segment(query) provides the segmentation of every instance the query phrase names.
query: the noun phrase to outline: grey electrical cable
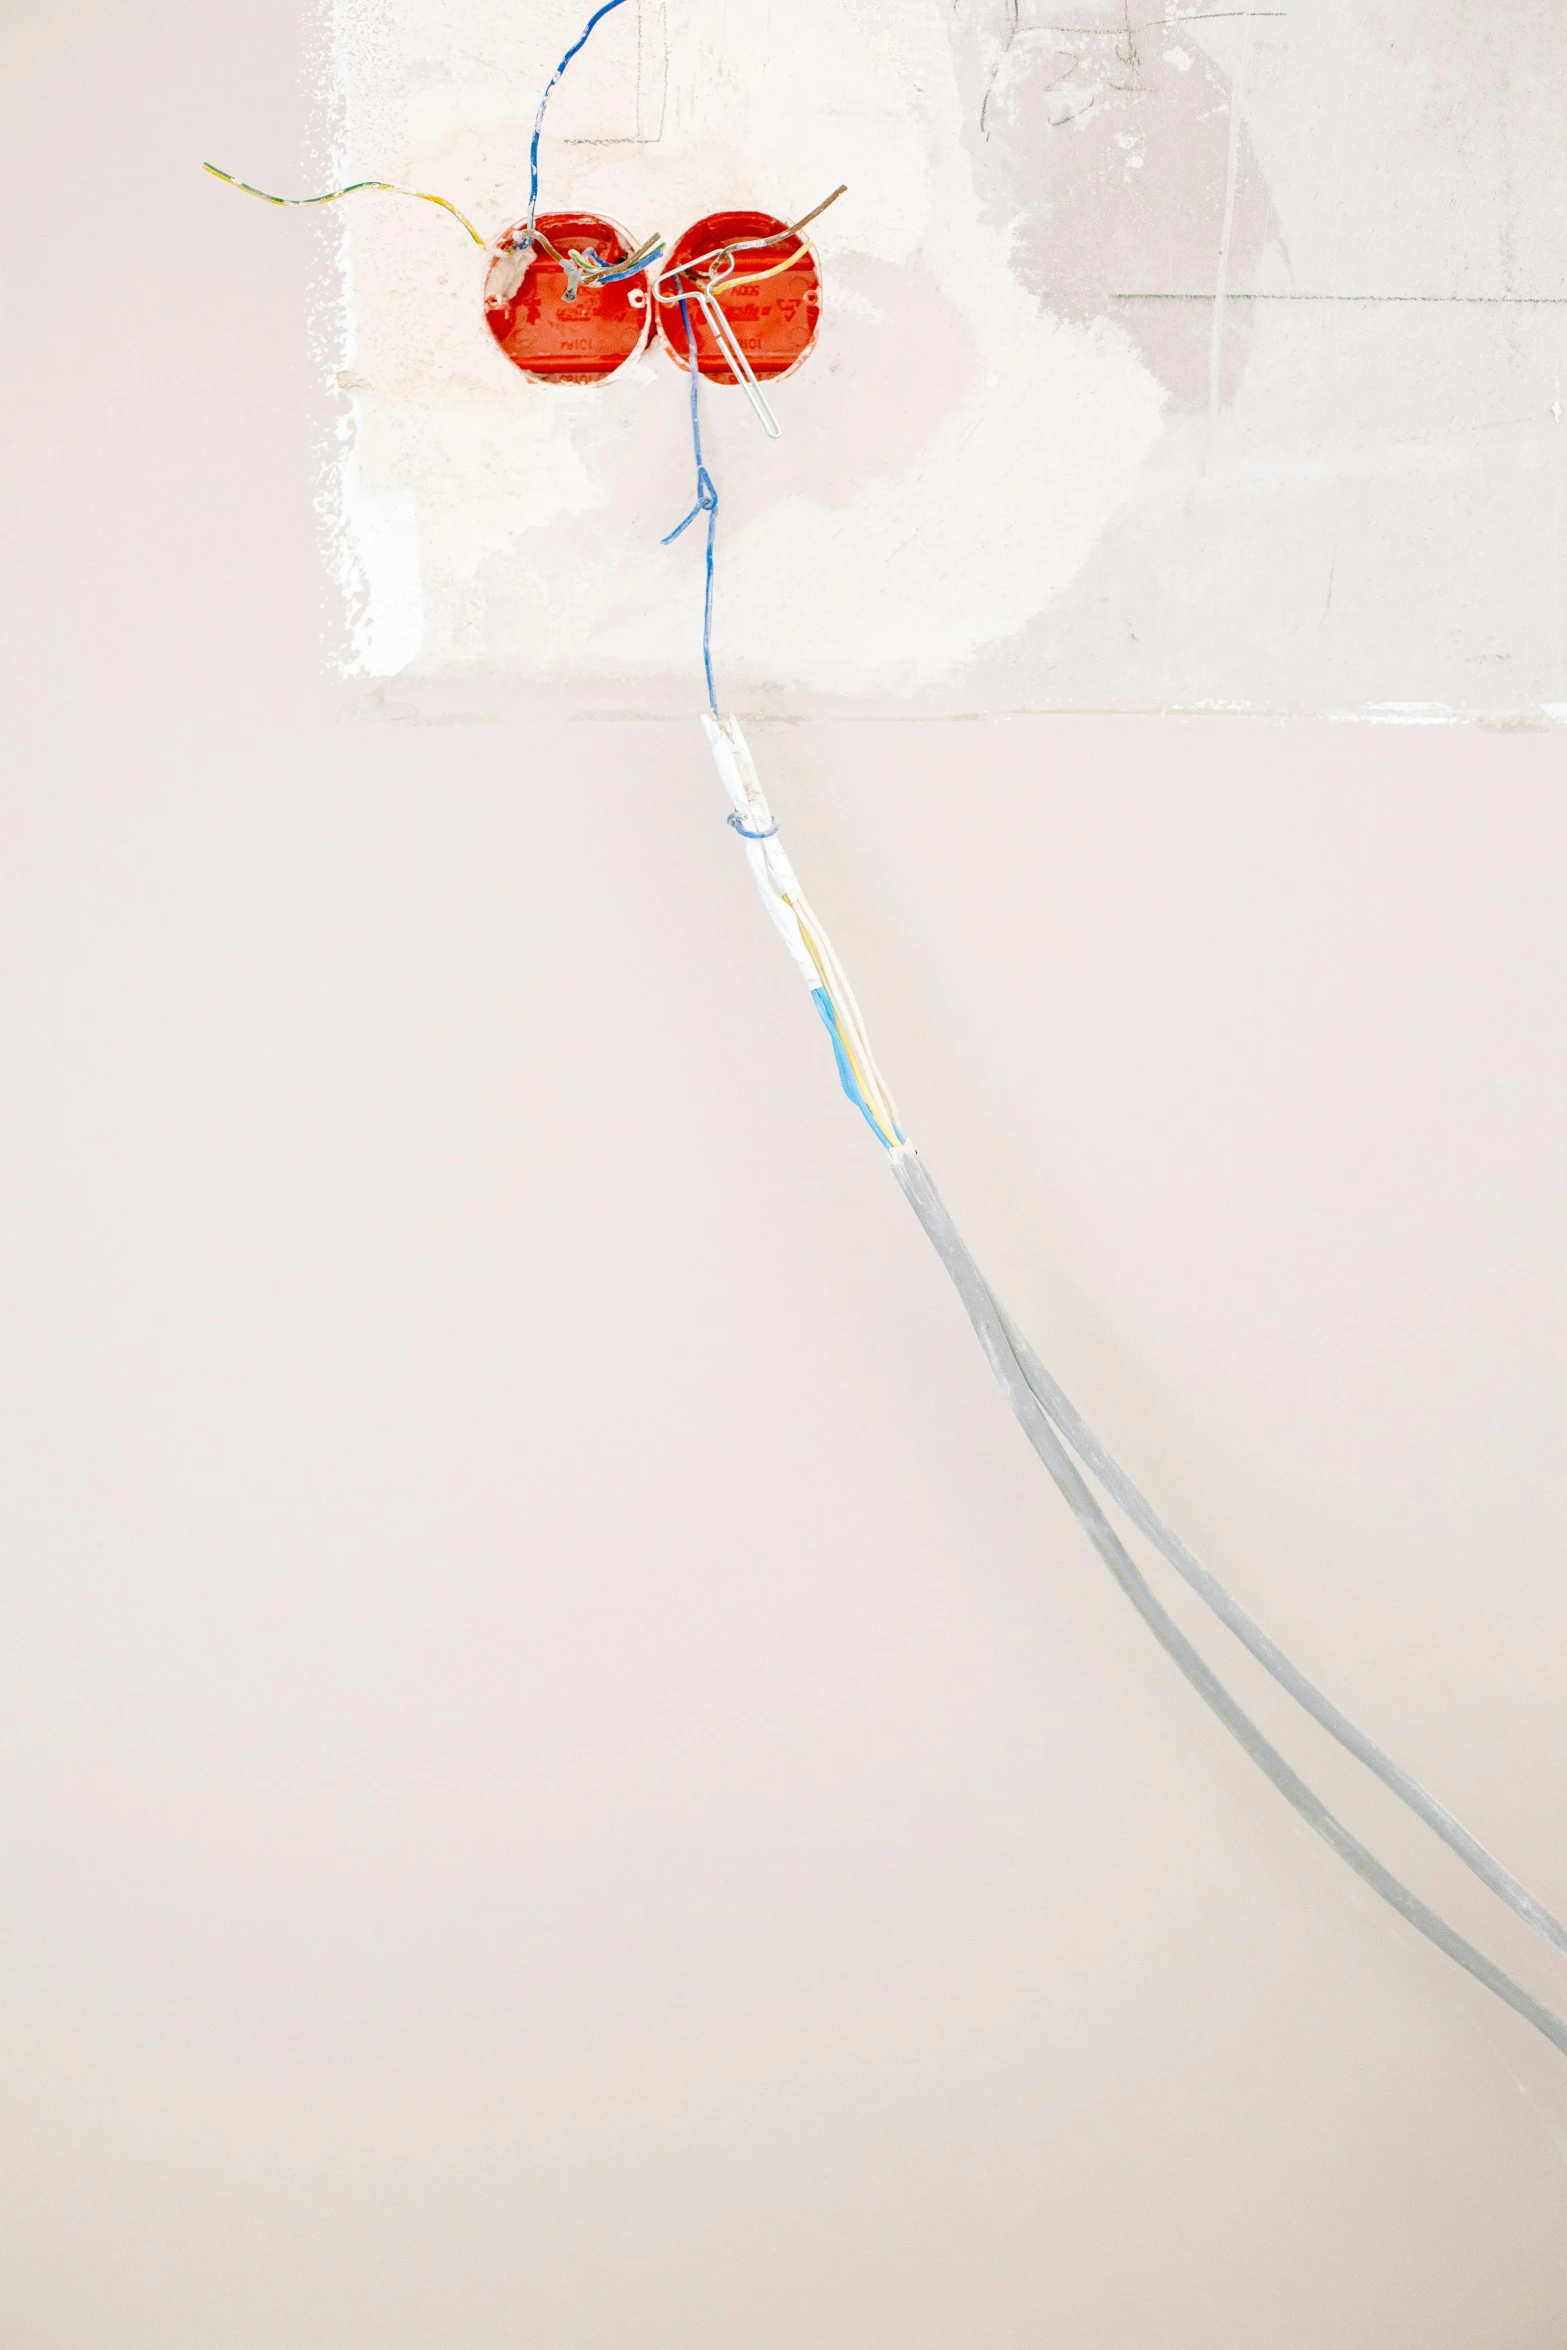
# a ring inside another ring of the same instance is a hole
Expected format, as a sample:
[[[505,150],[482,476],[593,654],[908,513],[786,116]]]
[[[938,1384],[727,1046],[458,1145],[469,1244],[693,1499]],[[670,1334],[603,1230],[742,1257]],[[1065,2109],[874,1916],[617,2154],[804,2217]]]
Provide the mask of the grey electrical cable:
[[[1349,1752],[1443,1840],[1484,1884],[1545,1940],[1567,1955],[1567,1929],[1422,1786],[1333,1705],[1299,1670],[1161,1519],[1083,1420],[1000,1306],[996,1307],[1002,1327],[1033,1394],[1066,1442],[1138,1529],[1275,1680]]]
[[[1567,2024],[1442,1920],[1383,1866],[1326,1808],[1244,1712],[1156,1598],[1110,1524],[1048,1417],[1014,1350],[998,1308],[915,1151],[904,1145],[889,1154],[894,1174],[953,1281],[992,1368],[1029,1441],[1116,1581],[1193,1688],[1290,1804],[1363,1881],[1428,1940],[1567,2054]]]

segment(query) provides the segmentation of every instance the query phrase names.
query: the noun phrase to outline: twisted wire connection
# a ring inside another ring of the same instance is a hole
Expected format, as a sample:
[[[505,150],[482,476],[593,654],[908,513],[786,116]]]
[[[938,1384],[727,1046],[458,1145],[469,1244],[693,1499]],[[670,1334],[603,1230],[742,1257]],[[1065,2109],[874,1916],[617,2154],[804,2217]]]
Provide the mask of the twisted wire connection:
[[[655,233],[625,259],[610,264],[601,259],[596,247],[568,247],[563,253],[537,222],[502,237],[496,250],[519,257],[524,273],[538,250],[561,269],[567,280],[564,301],[573,302],[580,286],[610,285],[642,274],[665,250],[661,234]]]
[[[667,268],[654,283],[654,297],[667,306],[679,301],[684,293],[699,290],[680,288],[668,295],[662,290],[668,280],[682,279],[706,265],[729,257],[729,271],[710,271],[701,291],[716,294],[762,281],[791,267],[806,248],[803,238],[783,260],[765,270],[745,275],[732,275],[734,253],[769,247],[788,237],[798,238],[801,230],[819,217],[848,190],[845,182],[794,223],[768,235],[729,241],[690,258],[673,269]]]
[[[728,241],[691,257],[680,265],[676,273],[681,275],[700,268],[703,264],[733,253],[768,247],[787,237],[798,237],[800,231],[819,217],[847,191],[847,183],[843,183],[796,221],[768,234]]]
[[[369,191],[390,192],[433,204],[445,210],[459,222],[477,245],[484,249],[486,241],[474,225],[458,207],[440,195],[377,180],[368,180],[306,198],[290,198],[263,191],[207,162],[201,167],[209,174],[260,200],[279,207],[308,208],[335,203],[355,193]]]
[[[1118,1585],[1194,1690],[1298,1814],[1359,1877],[1427,1940],[1567,2054],[1567,2022],[1477,1949],[1390,1872],[1327,1807],[1263,1734],[1164,1609],[1116,1533],[1083,1475],[1085,1468],[1209,1608],[1291,1696],[1436,1834],[1512,1912],[1558,1951],[1567,1952],[1567,1929],[1420,1785],[1317,1690],[1157,1516],[1044,1369],[990,1292],[915,1151],[906,1143],[845,975],[787,860],[737,720],[713,713],[702,720],[760,893],[828,1027],[843,1088],[887,1151],[892,1171],[956,1287],[995,1376],[1032,1446]]]
[[[584,271],[585,282],[609,284],[641,274],[662,256],[665,246],[661,235],[656,233],[644,241],[643,245],[624,261],[607,269],[592,256],[593,268]]]
[[[532,233],[534,242],[543,246],[550,257],[560,262],[567,274],[568,286],[564,300],[574,301],[579,284],[594,287],[614,284],[642,274],[665,250],[661,236],[656,233],[623,262],[608,264],[601,260],[595,247],[569,248],[564,256],[560,255],[535,225]]]

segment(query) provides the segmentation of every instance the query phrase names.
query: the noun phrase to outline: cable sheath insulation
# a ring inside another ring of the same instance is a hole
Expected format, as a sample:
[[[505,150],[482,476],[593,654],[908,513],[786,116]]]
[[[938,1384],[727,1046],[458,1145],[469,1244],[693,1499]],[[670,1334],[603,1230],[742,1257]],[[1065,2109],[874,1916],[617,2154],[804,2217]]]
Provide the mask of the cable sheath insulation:
[[[998,1308],[1004,1332],[1033,1394],[1068,1445],[1128,1518],[1283,1689],[1454,1851],[1472,1872],[1542,1938],[1567,1955],[1567,1929],[1448,1812],[1437,1800],[1318,1690],[1160,1518],[1077,1412],[1005,1313]]]
[[[1318,1798],[1245,1713],[1157,1599],[1110,1524],[1044,1410],[1018,1358],[1003,1317],[917,1154],[905,1143],[888,1154],[895,1177],[953,1281],[993,1371],[1027,1437],[1117,1584],[1198,1695],[1300,1816],[1373,1891],[1428,1940],[1567,2055],[1567,2024],[1453,1929],[1378,1861]]]

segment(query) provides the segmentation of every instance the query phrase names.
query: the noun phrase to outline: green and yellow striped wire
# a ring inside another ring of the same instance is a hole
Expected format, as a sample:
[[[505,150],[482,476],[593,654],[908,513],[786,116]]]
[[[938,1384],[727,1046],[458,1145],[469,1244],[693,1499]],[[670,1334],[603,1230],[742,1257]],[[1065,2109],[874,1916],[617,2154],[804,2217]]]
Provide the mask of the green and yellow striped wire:
[[[241,181],[209,162],[202,165],[206,172],[269,204],[290,207],[310,207],[334,203],[354,193],[369,190],[397,193],[440,206],[457,220],[481,249],[485,247],[486,240],[464,213],[447,199],[431,192],[409,189],[396,184],[372,180],[356,183],[308,198],[289,198],[267,192]]]

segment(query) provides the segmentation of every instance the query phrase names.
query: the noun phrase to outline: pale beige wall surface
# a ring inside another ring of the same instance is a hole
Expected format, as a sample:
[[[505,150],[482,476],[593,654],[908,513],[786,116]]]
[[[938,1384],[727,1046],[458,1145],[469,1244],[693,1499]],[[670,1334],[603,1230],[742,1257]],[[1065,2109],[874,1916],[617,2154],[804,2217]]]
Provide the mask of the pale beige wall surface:
[[[823,1039],[755,902],[695,723],[435,723],[321,682],[303,247],[236,283],[199,159],[210,89],[242,82],[258,146],[299,140],[298,28],[265,10],[28,5],[6,22],[7,606],[0,1001],[0,2336],[6,2350],[547,2350],[1555,2350],[1567,2333],[1567,2070],[1362,1893],[1221,1737],[1107,1585],[1015,1432],[935,1262],[832,1078]],[[1560,1910],[1564,1856],[1562,745],[1558,736],[1200,721],[761,726],[755,743],[799,863],[851,969],[908,1121],[1002,1295],[1159,1504],[1302,1662]],[[1561,1974],[1236,1664],[1248,1702],[1396,1866],[1558,2005]]]

